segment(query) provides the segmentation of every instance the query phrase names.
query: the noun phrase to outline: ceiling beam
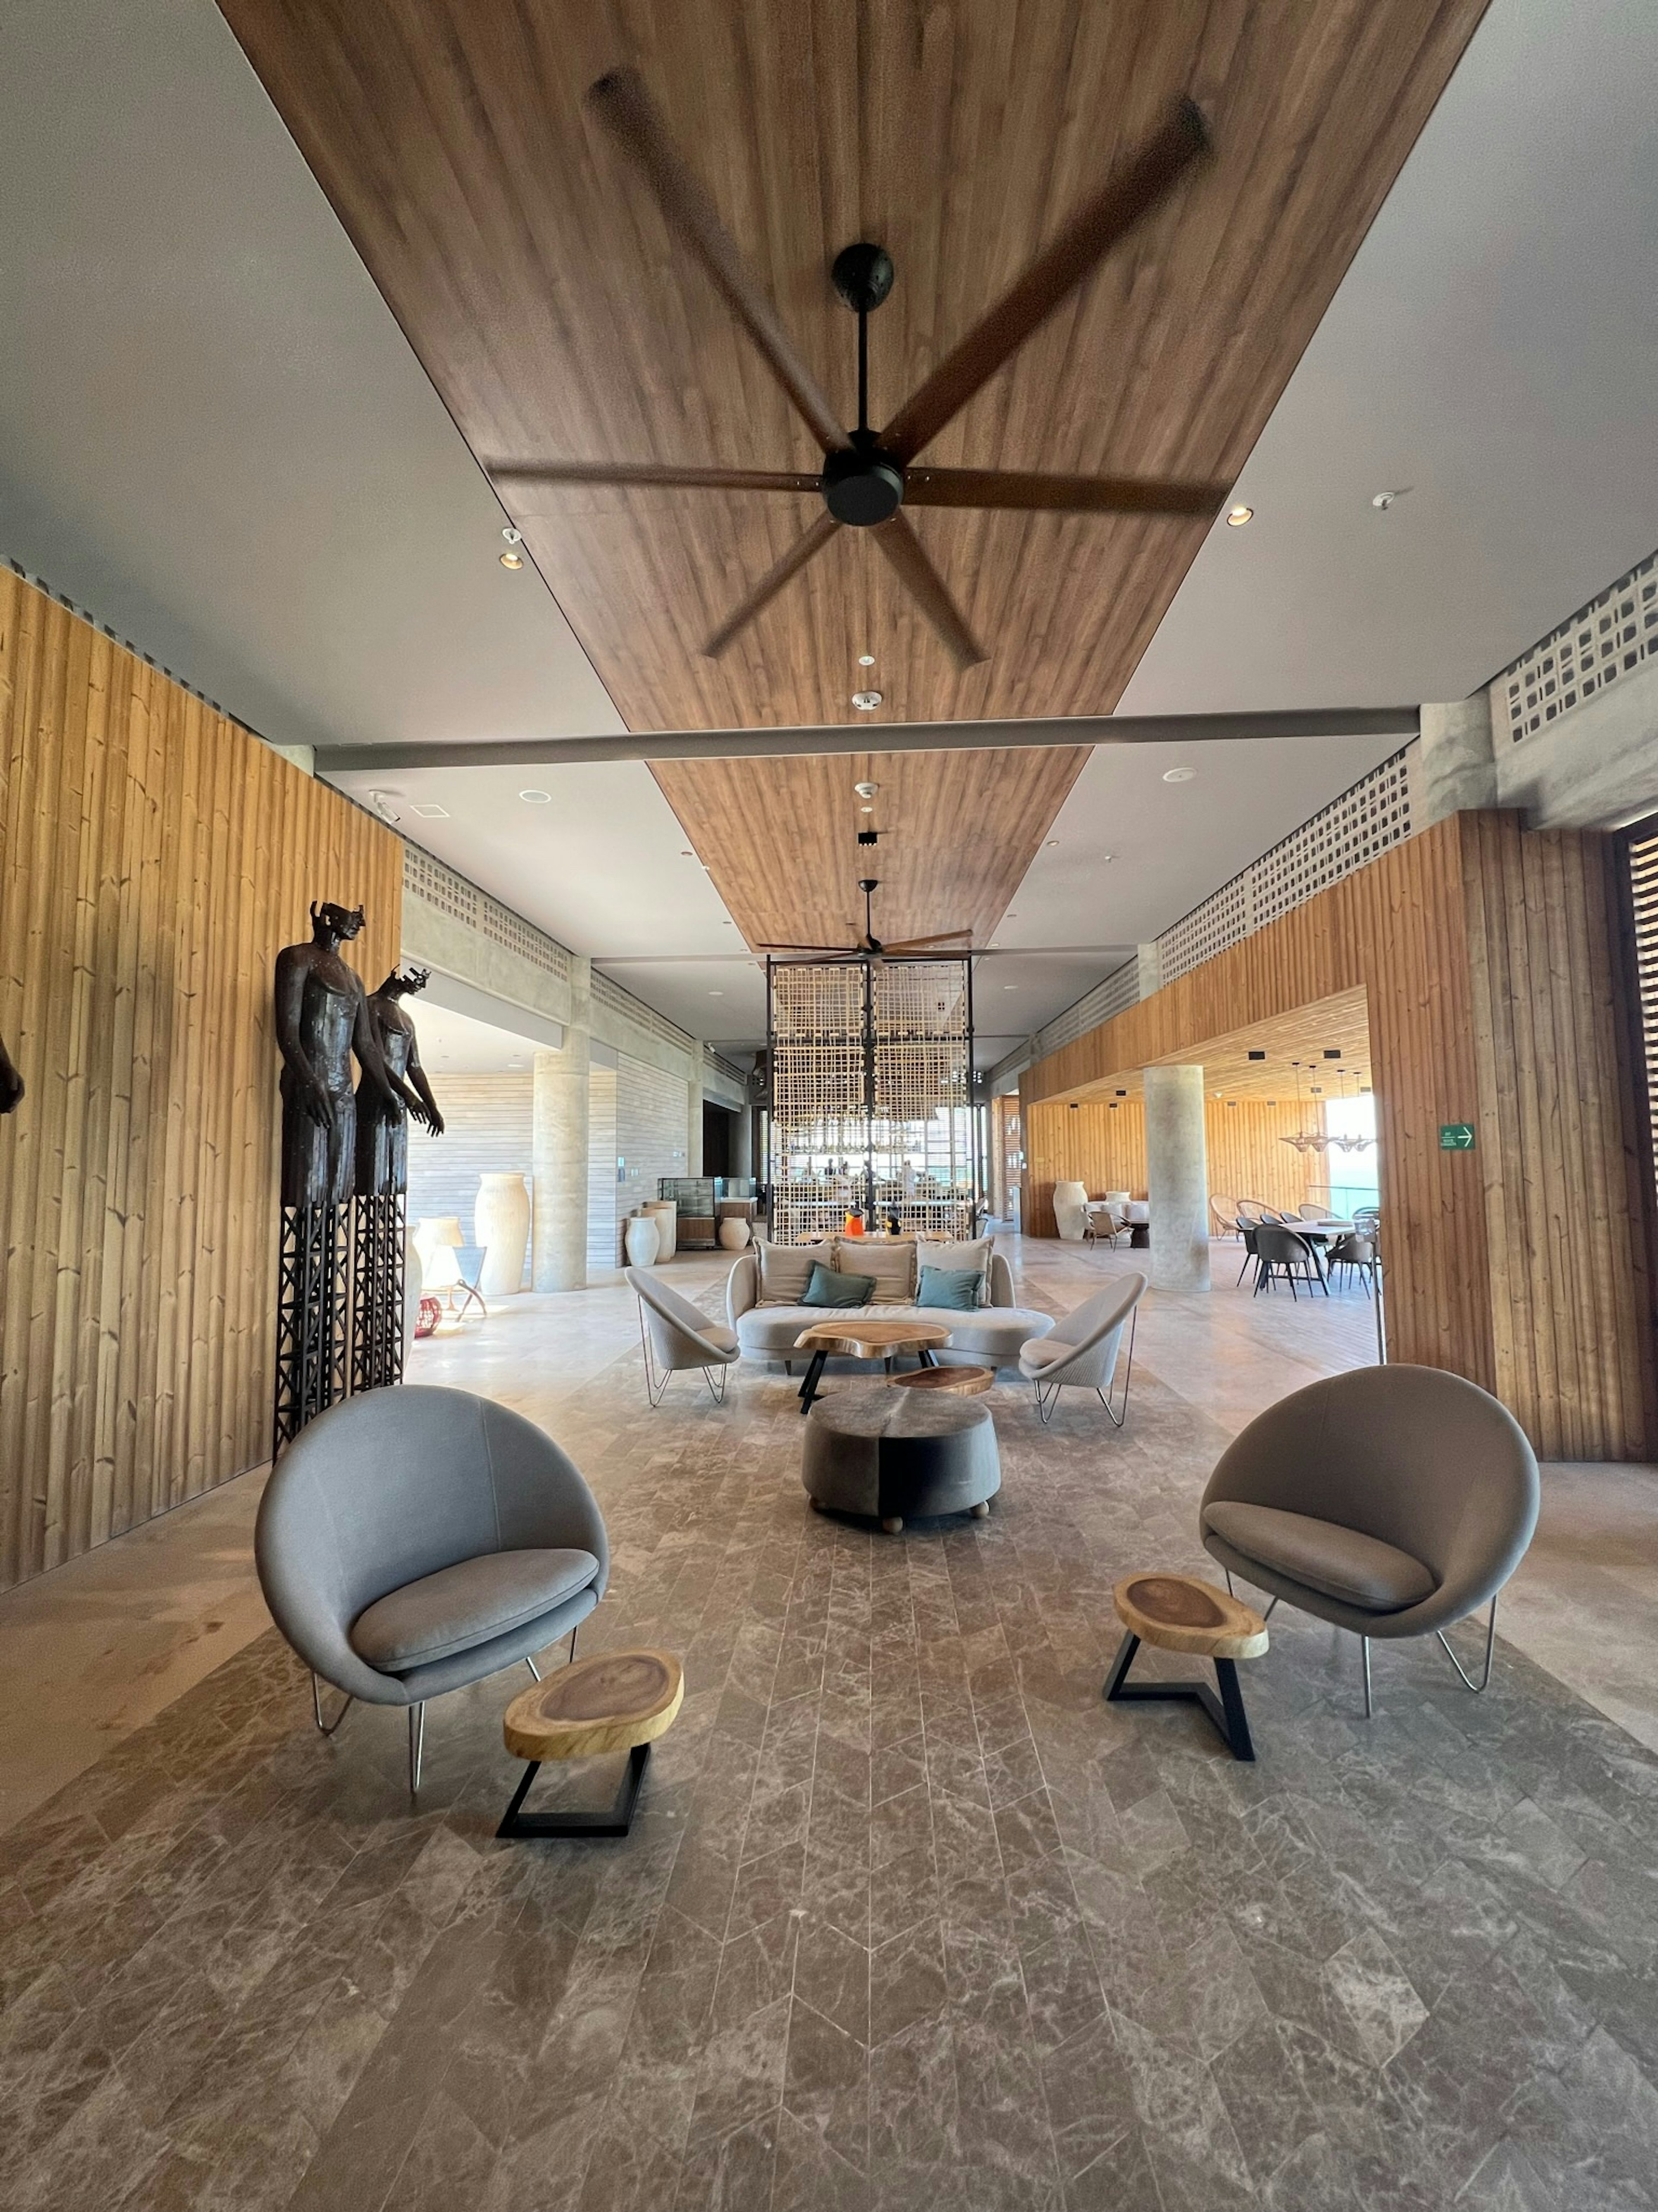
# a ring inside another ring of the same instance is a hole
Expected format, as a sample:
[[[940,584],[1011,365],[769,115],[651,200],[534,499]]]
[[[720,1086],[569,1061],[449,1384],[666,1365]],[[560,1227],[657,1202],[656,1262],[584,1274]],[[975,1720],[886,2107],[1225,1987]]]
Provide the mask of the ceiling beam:
[[[545,768],[598,762],[698,760],[1114,744],[1168,744],[1311,738],[1395,737],[1402,744],[1419,734],[1419,708],[1412,706],[1176,715],[1069,717],[1035,720],[823,726],[762,731],[627,734],[613,737],[421,744],[365,744],[317,748],[315,763],[319,775],[497,766]]]

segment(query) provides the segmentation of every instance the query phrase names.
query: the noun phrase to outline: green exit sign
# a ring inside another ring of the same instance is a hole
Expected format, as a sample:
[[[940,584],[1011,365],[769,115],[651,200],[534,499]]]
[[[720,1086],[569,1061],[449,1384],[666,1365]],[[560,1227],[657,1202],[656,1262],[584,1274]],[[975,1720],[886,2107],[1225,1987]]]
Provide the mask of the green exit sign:
[[[1440,1149],[1447,1151],[1464,1151],[1474,1149],[1475,1132],[1472,1125],[1466,1123],[1441,1124],[1439,1136]]]

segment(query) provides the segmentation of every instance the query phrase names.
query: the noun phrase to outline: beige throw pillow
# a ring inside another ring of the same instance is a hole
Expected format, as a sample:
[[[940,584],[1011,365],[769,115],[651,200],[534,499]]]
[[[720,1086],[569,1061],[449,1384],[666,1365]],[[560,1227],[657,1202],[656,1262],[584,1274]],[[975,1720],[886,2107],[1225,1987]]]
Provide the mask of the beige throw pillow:
[[[831,1264],[829,1249],[823,1246],[785,1246],[759,1238],[755,1244],[760,1267],[759,1304],[799,1304],[805,1294],[814,1264]]]
[[[989,1238],[927,1245],[926,1265],[939,1271],[954,1273],[979,1272],[981,1284],[979,1303],[987,1302],[989,1269],[994,1239]]]
[[[875,1286],[871,1301],[875,1306],[910,1304],[914,1302],[917,1280],[916,1247],[910,1240],[880,1241],[870,1238],[842,1238],[838,1242],[836,1266],[841,1272],[859,1273],[874,1279]]]

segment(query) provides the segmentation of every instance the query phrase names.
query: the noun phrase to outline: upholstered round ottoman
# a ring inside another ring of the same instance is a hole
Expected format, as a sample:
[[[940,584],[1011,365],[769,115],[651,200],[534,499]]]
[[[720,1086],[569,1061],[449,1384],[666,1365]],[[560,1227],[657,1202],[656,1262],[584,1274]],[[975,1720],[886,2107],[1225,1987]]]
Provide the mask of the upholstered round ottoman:
[[[988,1515],[988,1501],[999,1487],[999,1460],[994,1428],[987,1407],[961,1398],[889,1389],[884,1382],[840,1389],[812,1404],[805,1427],[802,1481],[815,1507],[879,1519],[886,1533],[902,1533],[905,1520],[970,1511],[976,1518]]]

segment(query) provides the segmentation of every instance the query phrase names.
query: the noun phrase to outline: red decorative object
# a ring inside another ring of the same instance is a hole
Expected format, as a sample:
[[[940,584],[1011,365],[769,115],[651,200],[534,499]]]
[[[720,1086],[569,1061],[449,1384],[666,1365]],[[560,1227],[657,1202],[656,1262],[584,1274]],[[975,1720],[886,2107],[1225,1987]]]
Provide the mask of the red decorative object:
[[[440,1302],[436,1297],[423,1295],[420,1297],[414,1335],[416,1339],[430,1338],[435,1332],[440,1320],[442,1310]]]
[[[865,1235],[865,1226],[862,1214],[850,1212],[845,1218],[843,1233],[850,1237],[857,1237]]]

